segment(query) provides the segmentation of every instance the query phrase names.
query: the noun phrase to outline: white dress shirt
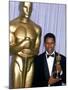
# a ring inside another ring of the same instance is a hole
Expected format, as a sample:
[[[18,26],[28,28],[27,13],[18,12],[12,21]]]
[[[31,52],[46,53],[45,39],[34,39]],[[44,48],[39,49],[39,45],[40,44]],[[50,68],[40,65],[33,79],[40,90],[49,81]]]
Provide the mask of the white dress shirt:
[[[52,71],[54,62],[54,57],[50,56],[47,58],[47,55],[49,55],[47,51],[46,52],[46,58],[48,66],[50,77],[52,75]],[[50,55],[55,54],[55,52],[54,52]]]

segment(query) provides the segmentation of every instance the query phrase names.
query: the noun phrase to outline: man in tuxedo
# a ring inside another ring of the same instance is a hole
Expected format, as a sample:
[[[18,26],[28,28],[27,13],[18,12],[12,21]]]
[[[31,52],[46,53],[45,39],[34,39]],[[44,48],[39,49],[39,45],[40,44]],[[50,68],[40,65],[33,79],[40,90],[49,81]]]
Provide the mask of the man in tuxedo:
[[[56,39],[54,35],[55,34],[49,33],[48,33],[44,36],[44,40],[45,52],[35,58],[34,63],[35,63],[34,66],[35,67],[34,70],[33,85],[33,87],[37,87],[50,86],[61,86],[66,84],[66,57],[60,54],[55,51]],[[58,70],[58,74],[57,72]]]

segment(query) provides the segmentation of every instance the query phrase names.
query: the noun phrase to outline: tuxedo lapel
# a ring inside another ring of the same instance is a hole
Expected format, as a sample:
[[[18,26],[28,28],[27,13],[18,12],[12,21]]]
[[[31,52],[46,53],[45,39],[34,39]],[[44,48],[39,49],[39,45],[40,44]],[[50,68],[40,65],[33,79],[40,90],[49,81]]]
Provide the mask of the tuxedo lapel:
[[[44,66],[44,73],[47,80],[48,80],[49,76],[50,78],[48,66],[46,58],[46,54],[44,54],[44,64],[43,62]]]
[[[55,51],[55,56],[53,65],[52,72],[53,73],[56,69],[55,65],[56,63],[56,59],[57,53]]]

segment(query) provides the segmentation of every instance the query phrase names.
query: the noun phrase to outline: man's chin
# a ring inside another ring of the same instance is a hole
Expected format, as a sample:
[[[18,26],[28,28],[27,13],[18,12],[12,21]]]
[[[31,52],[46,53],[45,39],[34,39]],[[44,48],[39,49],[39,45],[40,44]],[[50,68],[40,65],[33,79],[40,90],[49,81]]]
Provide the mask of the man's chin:
[[[54,52],[50,50],[51,51],[46,51],[50,54],[52,54]]]

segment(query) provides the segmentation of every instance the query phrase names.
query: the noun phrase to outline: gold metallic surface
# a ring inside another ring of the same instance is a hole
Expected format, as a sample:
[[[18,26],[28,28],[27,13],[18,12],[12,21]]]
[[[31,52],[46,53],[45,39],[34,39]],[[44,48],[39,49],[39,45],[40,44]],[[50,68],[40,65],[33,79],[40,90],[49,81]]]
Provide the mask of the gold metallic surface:
[[[58,56],[56,56],[56,64],[60,64],[61,58],[61,57],[58,53]]]
[[[10,68],[10,76],[9,80],[10,78],[9,85],[10,83],[9,87],[10,86],[9,88],[18,88],[31,87],[32,83],[33,74],[34,70],[34,66],[33,59],[34,61],[34,56],[38,54],[39,50],[40,42],[41,34],[41,30],[40,26],[36,24],[32,21],[29,19],[32,11],[32,3],[30,2],[21,2],[20,5],[21,6],[20,9],[21,12],[19,13],[21,13],[20,16],[15,19],[11,21],[10,22],[10,54],[11,54],[13,58],[12,57],[12,62]]]

